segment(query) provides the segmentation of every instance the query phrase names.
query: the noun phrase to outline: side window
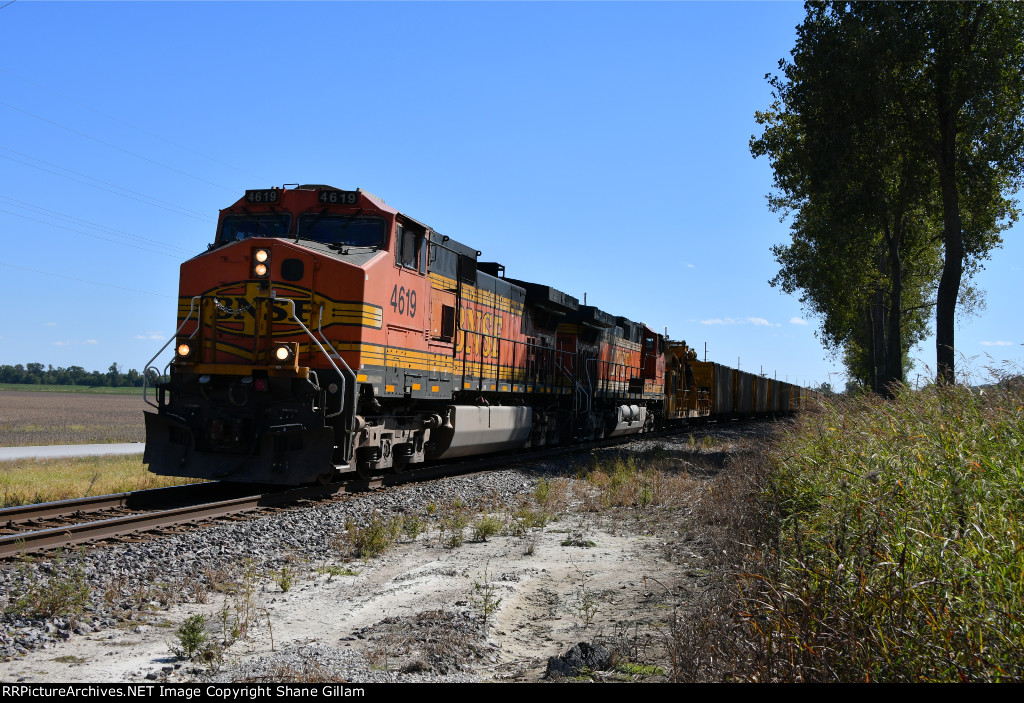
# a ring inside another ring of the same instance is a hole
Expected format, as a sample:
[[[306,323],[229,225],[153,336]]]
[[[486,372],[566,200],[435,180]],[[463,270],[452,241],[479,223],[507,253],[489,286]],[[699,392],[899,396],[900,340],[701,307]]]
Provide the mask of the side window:
[[[455,307],[445,305],[442,308],[441,337],[449,341],[455,336]]]
[[[423,272],[425,268],[425,257],[422,252],[423,234],[399,224],[396,227],[396,238],[398,245],[396,255],[396,263],[407,268]]]

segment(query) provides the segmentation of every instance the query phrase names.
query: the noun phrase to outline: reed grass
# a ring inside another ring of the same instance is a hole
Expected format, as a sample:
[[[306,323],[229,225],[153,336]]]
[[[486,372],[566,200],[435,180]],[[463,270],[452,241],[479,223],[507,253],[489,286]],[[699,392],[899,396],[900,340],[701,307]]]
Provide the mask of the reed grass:
[[[825,401],[820,413],[806,413],[775,445],[761,501],[767,530],[761,571],[741,577],[743,615],[753,635],[761,640],[766,670],[760,678],[831,681],[991,681],[1024,679],[1024,386],[1017,381],[991,387],[982,393],[959,386],[901,389],[891,401],[871,396]]]

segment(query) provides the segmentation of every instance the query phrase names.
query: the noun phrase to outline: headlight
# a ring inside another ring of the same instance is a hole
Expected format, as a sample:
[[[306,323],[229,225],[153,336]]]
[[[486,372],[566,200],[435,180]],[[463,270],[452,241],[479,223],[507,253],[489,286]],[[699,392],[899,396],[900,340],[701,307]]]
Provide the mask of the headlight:
[[[176,348],[176,352],[179,359],[185,360],[189,358],[192,352],[192,348],[188,342],[180,342]]]
[[[281,344],[274,349],[273,352],[274,359],[278,362],[283,363],[288,363],[293,361],[295,357],[296,351],[295,345],[291,344]]]
[[[253,275],[257,278],[264,278],[268,276],[270,254],[268,249],[255,249],[253,252]]]

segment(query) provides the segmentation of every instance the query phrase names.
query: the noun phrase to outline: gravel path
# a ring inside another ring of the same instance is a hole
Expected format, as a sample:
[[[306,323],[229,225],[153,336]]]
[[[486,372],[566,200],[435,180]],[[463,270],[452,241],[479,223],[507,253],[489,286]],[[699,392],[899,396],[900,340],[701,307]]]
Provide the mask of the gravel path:
[[[709,577],[700,540],[676,528],[570,506],[554,522],[472,542],[467,526],[465,543],[453,547],[443,525],[463,505],[496,515],[508,525],[515,508],[533,500],[539,480],[575,474],[587,459],[576,457],[385,490],[212,525],[0,567],[0,680],[29,682],[212,681],[455,681],[538,680],[544,676],[548,660],[577,642],[621,638],[633,626],[632,647],[639,647],[641,624],[651,647],[657,638],[655,623],[665,612],[640,615],[645,608],[664,609],[670,596],[675,604]],[[423,532],[405,536],[379,557],[354,561],[346,554],[348,530],[402,515],[422,519]],[[203,618],[208,643],[228,639],[228,646],[210,647],[206,657],[182,658],[179,628],[194,615]],[[76,617],[32,618],[18,614],[47,602],[80,602]],[[656,445],[693,456],[692,438],[631,443],[630,452],[641,453]],[[727,426],[714,431],[722,443],[734,431]]]

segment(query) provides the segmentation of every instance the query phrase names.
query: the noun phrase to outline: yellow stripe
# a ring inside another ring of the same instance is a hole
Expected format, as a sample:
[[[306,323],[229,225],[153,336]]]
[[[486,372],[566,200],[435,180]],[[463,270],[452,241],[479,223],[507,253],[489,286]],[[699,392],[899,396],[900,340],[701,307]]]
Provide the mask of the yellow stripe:
[[[481,290],[475,286],[464,283],[461,286],[461,293],[463,300],[494,308],[517,315],[522,315],[524,306],[521,302],[510,299],[488,291]],[[439,290],[454,291],[460,288],[455,280],[436,273],[430,273],[429,277],[432,287]]]

